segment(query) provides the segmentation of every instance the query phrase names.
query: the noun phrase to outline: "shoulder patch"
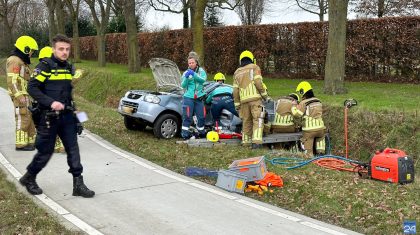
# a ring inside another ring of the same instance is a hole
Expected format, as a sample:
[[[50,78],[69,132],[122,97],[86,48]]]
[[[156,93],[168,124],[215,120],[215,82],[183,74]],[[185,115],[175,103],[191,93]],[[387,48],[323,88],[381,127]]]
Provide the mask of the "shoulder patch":
[[[35,77],[42,72],[41,71],[39,68],[35,68],[32,74],[32,77]]]

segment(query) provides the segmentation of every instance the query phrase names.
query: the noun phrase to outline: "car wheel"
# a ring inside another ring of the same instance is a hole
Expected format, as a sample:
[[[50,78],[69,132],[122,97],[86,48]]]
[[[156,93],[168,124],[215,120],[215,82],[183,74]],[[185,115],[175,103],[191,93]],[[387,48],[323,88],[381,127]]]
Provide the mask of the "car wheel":
[[[147,126],[134,118],[128,116],[124,116],[124,124],[127,129],[132,130],[138,130],[143,131],[146,127]]]
[[[155,122],[153,130],[156,137],[159,138],[169,139],[174,137],[179,132],[180,128],[180,123],[179,118],[172,114],[164,114],[158,118]]]

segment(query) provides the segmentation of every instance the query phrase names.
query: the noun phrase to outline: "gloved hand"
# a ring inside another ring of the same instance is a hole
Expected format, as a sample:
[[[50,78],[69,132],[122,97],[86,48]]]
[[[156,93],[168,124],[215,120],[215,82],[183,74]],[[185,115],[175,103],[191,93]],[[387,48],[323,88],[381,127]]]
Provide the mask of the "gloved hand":
[[[185,77],[190,79],[190,75],[192,77],[194,77],[195,72],[191,69],[188,69],[185,74]]]
[[[82,123],[78,122],[76,127],[76,131],[78,135],[81,135],[83,131],[84,128],[83,127]]]

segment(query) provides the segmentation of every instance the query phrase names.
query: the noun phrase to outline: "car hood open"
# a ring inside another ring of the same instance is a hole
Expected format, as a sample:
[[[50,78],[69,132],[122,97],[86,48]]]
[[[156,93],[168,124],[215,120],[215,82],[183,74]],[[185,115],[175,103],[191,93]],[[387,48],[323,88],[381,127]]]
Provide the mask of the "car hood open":
[[[161,91],[165,91],[182,90],[181,85],[181,75],[178,67],[175,62],[168,59],[160,58],[153,58],[149,60],[150,69],[151,67],[153,75],[156,82],[157,90]]]

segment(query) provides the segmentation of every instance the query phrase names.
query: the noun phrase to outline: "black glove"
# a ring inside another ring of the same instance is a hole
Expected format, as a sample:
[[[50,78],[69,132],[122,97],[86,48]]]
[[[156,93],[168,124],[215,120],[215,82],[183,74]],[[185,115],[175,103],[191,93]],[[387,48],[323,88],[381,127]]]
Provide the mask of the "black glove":
[[[84,128],[83,127],[82,123],[78,122],[80,123],[77,123],[76,130],[77,134],[80,135],[82,134]]]

